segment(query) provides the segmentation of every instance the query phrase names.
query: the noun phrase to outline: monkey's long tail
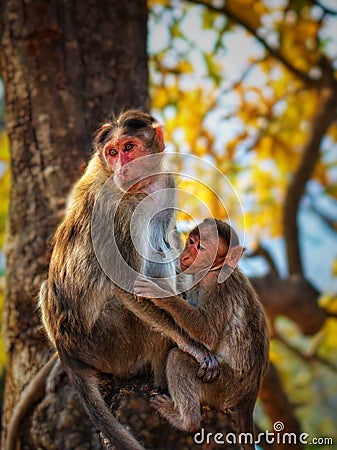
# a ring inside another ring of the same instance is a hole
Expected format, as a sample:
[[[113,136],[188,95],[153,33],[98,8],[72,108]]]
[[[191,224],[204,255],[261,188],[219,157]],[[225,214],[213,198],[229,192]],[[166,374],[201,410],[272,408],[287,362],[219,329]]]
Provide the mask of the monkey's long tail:
[[[109,441],[110,444],[117,450],[146,450],[140,444],[116,419],[109,410],[99,390],[99,385],[97,373],[94,369],[83,365],[74,367],[74,361],[72,364],[67,366],[67,371],[70,378],[81,399],[90,418]]]
[[[37,373],[32,379],[23,391],[17,404],[15,405],[11,419],[8,426],[5,448],[5,450],[15,450],[20,426],[29,409],[41,399],[42,399],[45,389],[46,380],[58,357],[56,352],[50,359]]]

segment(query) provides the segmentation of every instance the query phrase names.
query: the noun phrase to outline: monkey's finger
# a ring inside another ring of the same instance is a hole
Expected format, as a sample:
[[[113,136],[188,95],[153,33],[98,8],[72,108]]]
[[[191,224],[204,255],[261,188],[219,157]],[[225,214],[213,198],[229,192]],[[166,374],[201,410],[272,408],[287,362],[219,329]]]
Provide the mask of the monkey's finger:
[[[149,282],[141,279],[137,279],[134,284],[134,293],[136,296],[151,297],[152,293],[153,295],[153,290],[152,286],[149,285]]]
[[[147,298],[151,298],[153,296],[153,292],[151,290],[139,288],[134,288],[134,294],[135,298],[140,297],[144,299]]]
[[[208,383],[212,382],[216,380],[220,374],[220,370],[219,367],[214,367],[216,368],[208,368],[205,374],[202,378],[202,381]]]
[[[134,294],[137,296],[148,298],[150,299],[155,298],[164,298],[172,296],[173,295],[169,292],[165,291],[153,283],[151,285],[149,282],[145,282],[143,285],[141,281],[136,281],[134,285]]]
[[[207,369],[207,364],[205,360],[203,362],[199,364],[199,367],[197,373],[197,377],[203,379],[204,375],[205,376]]]
[[[134,287],[134,293],[135,295],[144,296],[145,298],[150,291],[147,285],[140,282],[135,282]]]
[[[216,359],[212,354],[208,354],[205,358],[203,362],[200,366],[197,374],[198,378],[201,378],[203,382],[213,382],[220,374],[220,368],[218,363]]]
[[[216,379],[217,379],[220,374],[220,369],[218,364],[216,361],[215,365],[213,364],[210,365],[207,369],[205,374],[202,378],[202,381],[208,383],[212,382]]]
[[[152,283],[153,283],[150,279],[144,276],[140,275],[136,278],[136,279],[134,283],[135,287],[136,285],[141,286],[146,286]]]

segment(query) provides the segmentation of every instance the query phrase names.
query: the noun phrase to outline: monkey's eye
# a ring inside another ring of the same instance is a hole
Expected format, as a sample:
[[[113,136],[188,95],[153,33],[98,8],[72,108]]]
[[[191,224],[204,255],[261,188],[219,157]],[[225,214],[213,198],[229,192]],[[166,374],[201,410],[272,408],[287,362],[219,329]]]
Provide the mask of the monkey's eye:
[[[204,247],[199,244],[201,243],[198,243],[197,248],[197,249],[202,251],[206,249]]]
[[[189,238],[189,244],[192,245],[194,244],[194,240],[191,238]]]
[[[117,151],[113,148],[109,149],[109,152],[108,152],[110,156],[116,156],[117,155]]]
[[[134,144],[130,142],[128,143],[126,143],[124,147],[124,151],[130,151],[134,148]]]

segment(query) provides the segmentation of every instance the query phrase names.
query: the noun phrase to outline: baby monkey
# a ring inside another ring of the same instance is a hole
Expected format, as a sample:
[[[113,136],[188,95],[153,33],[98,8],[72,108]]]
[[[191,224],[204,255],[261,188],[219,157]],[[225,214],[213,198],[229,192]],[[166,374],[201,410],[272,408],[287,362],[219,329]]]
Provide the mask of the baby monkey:
[[[184,431],[195,432],[199,430],[201,425],[201,417],[200,404],[207,404],[229,415],[236,424],[238,433],[253,433],[253,410],[268,361],[268,333],[266,321],[262,306],[253,288],[248,280],[236,266],[244,250],[239,244],[238,236],[228,224],[216,219],[206,219],[189,234],[185,247],[180,257],[180,263],[183,274],[192,274],[193,287],[186,292],[188,302],[173,294],[167,286],[163,288],[156,283],[143,277],[137,279],[135,285],[136,294],[148,300],[171,315],[177,325],[186,331],[192,338],[206,346],[216,357],[220,365],[220,377],[211,383],[204,383],[196,377],[197,363],[191,356],[176,348],[172,349],[169,353],[166,366],[166,374],[170,396],[164,395],[157,396],[152,402],[155,409],[175,427]],[[254,449],[253,438],[251,442],[242,447],[246,449]]]

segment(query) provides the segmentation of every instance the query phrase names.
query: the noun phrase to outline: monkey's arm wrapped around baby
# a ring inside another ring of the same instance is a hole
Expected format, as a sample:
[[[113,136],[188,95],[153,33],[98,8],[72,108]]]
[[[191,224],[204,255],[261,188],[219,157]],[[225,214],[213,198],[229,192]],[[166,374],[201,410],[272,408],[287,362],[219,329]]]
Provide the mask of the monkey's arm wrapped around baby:
[[[135,282],[134,287],[134,292],[137,298],[146,299],[158,307],[170,314],[178,326],[182,328],[192,339],[197,341],[204,345],[210,351],[214,350],[218,342],[218,338],[215,331],[210,327],[201,310],[194,307],[178,296],[174,293],[167,281],[159,279],[155,282],[144,276],[139,276]],[[179,347],[181,350],[185,351],[183,348]]]

